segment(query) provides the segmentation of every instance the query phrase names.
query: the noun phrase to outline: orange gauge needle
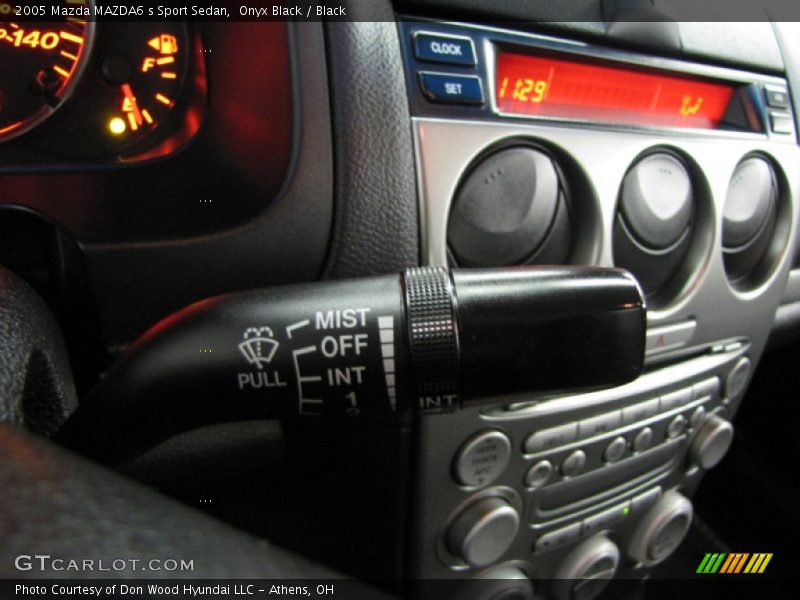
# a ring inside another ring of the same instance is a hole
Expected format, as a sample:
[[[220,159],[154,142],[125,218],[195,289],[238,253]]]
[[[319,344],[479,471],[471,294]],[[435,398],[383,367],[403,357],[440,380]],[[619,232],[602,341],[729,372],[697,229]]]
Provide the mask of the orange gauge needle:
[[[123,92],[132,109],[133,114],[136,124],[140,126],[143,124],[143,118],[130,85],[126,83],[121,86]]]

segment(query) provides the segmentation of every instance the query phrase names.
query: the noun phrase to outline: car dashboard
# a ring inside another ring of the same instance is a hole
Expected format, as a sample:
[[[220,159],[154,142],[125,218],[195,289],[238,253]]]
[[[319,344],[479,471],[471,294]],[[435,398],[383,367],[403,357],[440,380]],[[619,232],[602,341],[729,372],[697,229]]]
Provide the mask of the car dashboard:
[[[633,275],[647,307],[640,376],[608,389],[532,390],[447,414],[238,420],[187,430],[117,467],[119,473],[235,528],[401,597],[530,598],[658,597],[657,581],[701,577],[710,553],[762,556],[747,569],[789,578],[796,549],[776,532],[759,538],[757,518],[744,507],[721,507],[720,495],[768,489],[790,531],[800,531],[796,518],[797,490],[777,474],[792,471],[798,448],[779,412],[791,415],[800,327],[800,156],[796,120],[800,90],[800,39],[796,25],[750,12],[719,17],[647,2],[476,2],[469,0],[343,2],[344,17],[144,19],[0,20],[0,51],[13,66],[0,72],[0,263],[45,300],[46,346],[63,335],[66,367],[22,357],[22,369],[0,369],[4,420],[43,437],[55,436],[61,422],[144,332],[175,311],[206,298],[264,288],[376,276],[421,266],[459,271],[592,266],[623,269]],[[54,573],[21,572],[13,557],[62,539],[66,547],[81,535],[69,526],[26,536],[32,514],[12,512],[6,521],[21,532],[1,554],[3,578],[48,577]],[[581,380],[555,345],[530,351],[566,379]],[[197,577],[241,576],[219,553],[195,540],[215,566]],[[31,418],[29,394],[52,397],[61,417]],[[303,578],[277,558],[271,570],[247,572],[248,577]],[[394,354],[387,354],[385,319],[380,331],[387,390],[394,386]],[[336,385],[361,395],[361,375],[340,371]],[[245,346],[241,354],[261,372],[262,348]],[[610,339],[589,349],[600,356],[629,341]],[[596,338],[563,331],[563,345]],[[29,384],[32,379],[67,381],[45,390]],[[155,532],[171,528],[153,511]],[[111,556],[130,551],[122,538]],[[110,519],[100,501],[96,519]]]

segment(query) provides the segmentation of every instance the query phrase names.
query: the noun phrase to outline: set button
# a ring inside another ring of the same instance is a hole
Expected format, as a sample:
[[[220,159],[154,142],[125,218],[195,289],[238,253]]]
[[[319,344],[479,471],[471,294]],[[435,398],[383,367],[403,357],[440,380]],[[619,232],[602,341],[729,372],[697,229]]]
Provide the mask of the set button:
[[[478,76],[427,72],[419,72],[419,80],[424,97],[433,102],[472,105],[482,105],[484,101],[483,89],[481,80]]]
[[[782,113],[770,112],[769,116],[770,124],[770,128],[773,133],[782,134],[791,134],[793,131],[793,123],[790,115]]]

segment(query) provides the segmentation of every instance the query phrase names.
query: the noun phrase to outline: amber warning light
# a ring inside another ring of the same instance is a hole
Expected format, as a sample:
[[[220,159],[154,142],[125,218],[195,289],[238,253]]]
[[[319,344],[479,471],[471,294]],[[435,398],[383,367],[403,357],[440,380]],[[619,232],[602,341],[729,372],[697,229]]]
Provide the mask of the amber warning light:
[[[727,112],[735,90],[734,86],[725,84],[670,75],[546,57],[500,52],[497,61],[496,99],[498,110],[503,113],[655,126],[713,129],[719,128]]]

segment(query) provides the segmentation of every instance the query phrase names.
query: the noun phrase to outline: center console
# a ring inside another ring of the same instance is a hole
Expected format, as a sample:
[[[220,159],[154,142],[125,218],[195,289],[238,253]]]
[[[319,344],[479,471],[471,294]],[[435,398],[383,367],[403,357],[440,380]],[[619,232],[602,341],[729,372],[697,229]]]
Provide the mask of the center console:
[[[447,417],[421,417],[417,431],[418,466],[413,507],[410,576],[453,581],[453,590],[464,580],[496,580],[484,596],[575,598],[594,598],[612,577],[641,578],[678,548],[692,521],[691,497],[705,472],[721,461],[733,439],[732,420],[764,348],[790,272],[800,189],[800,155],[786,81],[774,75],[632,53],[569,40],[464,24],[406,20],[399,24],[411,110],[418,173],[423,256],[426,264],[474,267],[522,264],[590,264],[626,268],[636,276],[648,302],[646,373],[631,384],[605,391],[528,398],[490,410],[472,409]]]

